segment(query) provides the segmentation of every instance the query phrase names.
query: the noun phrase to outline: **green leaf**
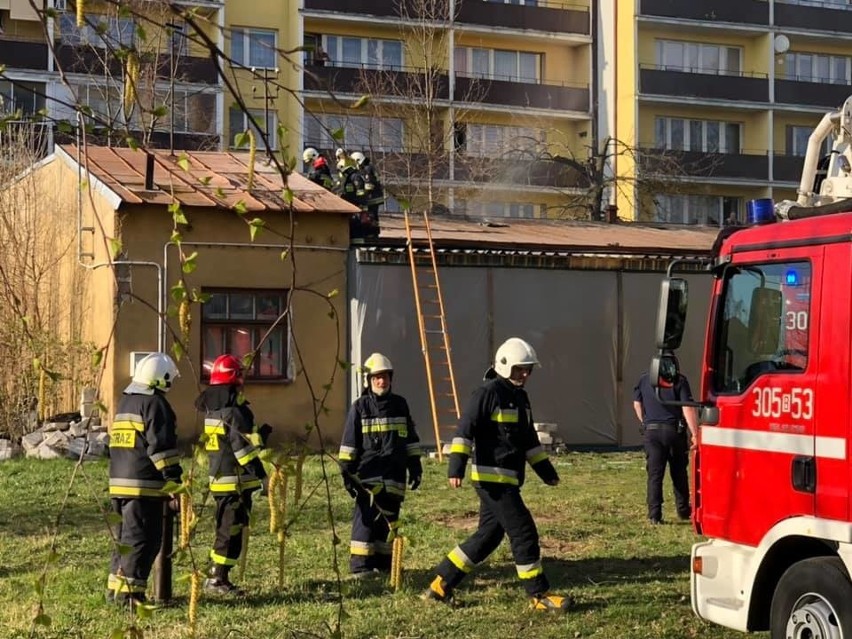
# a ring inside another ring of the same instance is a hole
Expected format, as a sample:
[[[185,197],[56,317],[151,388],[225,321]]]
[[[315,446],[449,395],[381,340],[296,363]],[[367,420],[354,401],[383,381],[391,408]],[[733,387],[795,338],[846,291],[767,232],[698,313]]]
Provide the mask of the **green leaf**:
[[[410,210],[410,203],[407,199],[403,198],[398,198],[397,200],[400,205],[400,206],[403,211],[407,211]]]
[[[137,140],[132,136],[126,136],[125,141],[128,147],[134,151],[139,149],[139,144]]]
[[[105,403],[99,400],[97,400],[93,403],[93,407],[102,414],[106,414],[108,411],[107,412],[107,407]]]
[[[208,175],[203,177],[199,179],[200,183],[205,186],[209,186],[210,183],[212,179],[212,175]]]
[[[181,211],[180,201],[175,200],[170,202],[167,209],[169,213],[173,215]]]
[[[234,148],[240,148],[244,147],[248,145],[250,141],[249,135],[247,131],[243,131],[238,133],[234,135]]]
[[[245,215],[248,211],[246,204],[243,200],[239,200],[232,207],[235,212],[240,215]]]
[[[204,303],[208,302],[211,298],[211,294],[209,293],[198,292],[195,288],[194,290],[193,288],[191,296],[192,301],[200,303]]]
[[[183,484],[177,482],[171,481],[167,481],[164,485],[162,489],[164,493],[171,494],[178,494],[180,489],[184,488]]]
[[[335,288],[327,294],[326,298],[330,299],[337,296],[339,294],[339,290]]]
[[[172,347],[172,351],[176,360],[180,361],[182,357],[185,352],[185,350],[181,342],[174,342]]]
[[[122,628],[115,628],[110,632],[109,639],[125,639],[125,630]]]
[[[280,256],[280,260],[283,262],[284,261],[288,258],[289,254],[289,250],[286,249],[281,252]]]
[[[67,120],[60,120],[57,124],[57,129],[60,133],[67,134],[71,134],[74,128]]]
[[[336,141],[342,141],[344,137],[344,130],[343,128],[339,128],[334,130],[331,132],[331,137]]]
[[[273,462],[274,452],[270,449],[263,449],[259,451],[258,455],[261,460],[265,462]]]
[[[224,191],[221,187],[216,187],[215,192],[214,190],[214,195],[220,199],[226,199],[226,197]]]
[[[152,116],[156,118],[162,118],[168,115],[168,109],[165,105],[161,105],[154,108],[151,112]]]
[[[170,241],[176,244],[180,244],[182,240],[182,234],[176,230],[174,230],[171,235],[170,237]]]
[[[331,309],[327,314],[329,318],[334,319],[336,316],[334,309]]]
[[[173,220],[175,224],[182,225],[189,225],[188,221],[185,215],[182,210],[178,210],[173,216]]]
[[[103,360],[104,350],[105,349],[101,348],[92,353],[91,360],[91,364],[94,369],[100,366]]]
[[[189,172],[191,167],[191,163],[188,156],[184,153],[178,158],[177,163],[180,168],[185,172]]]
[[[254,241],[260,229],[265,226],[265,222],[260,218],[255,218],[249,222],[250,228],[250,232],[251,240]]]
[[[135,615],[138,620],[143,621],[151,618],[152,614],[155,609],[155,606],[145,603],[139,603],[134,608]]]
[[[283,197],[285,201],[288,205],[292,205],[294,198],[293,190],[286,186],[283,190]]]
[[[123,519],[121,514],[114,512],[107,513],[105,518],[107,523],[110,525],[117,525],[122,523]]]
[[[116,550],[119,555],[124,556],[128,555],[132,550],[132,546],[125,544],[118,543],[116,546]]]
[[[141,24],[137,22],[136,27],[136,34],[138,39],[143,42],[147,41],[147,34],[145,30]]]
[[[359,109],[363,107],[368,104],[370,100],[370,96],[365,94],[359,97],[357,101],[351,105],[350,109]]]
[[[244,370],[252,367],[255,357],[253,351],[248,353],[241,358],[241,365]]]
[[[38,625],[44,626],[46,627],[51,625],[52,621],[50,617],[43,613],[39,613],[33,620],[33,624]]]
[[[118,258],[122,251],[123,246],[121,240],[114,238],[108,238],[108,241],[111,257],[114,260]]]
[[[181,302],[186,298],[187,294],[184,284],[181,280],[178,283],[171,287],[170,291],[172,299],[177,303]]]
[[[197,262],[198,252],[196,251],[190,255],[185,258],[182,267],[183,273],[192,273],[197,267]]]

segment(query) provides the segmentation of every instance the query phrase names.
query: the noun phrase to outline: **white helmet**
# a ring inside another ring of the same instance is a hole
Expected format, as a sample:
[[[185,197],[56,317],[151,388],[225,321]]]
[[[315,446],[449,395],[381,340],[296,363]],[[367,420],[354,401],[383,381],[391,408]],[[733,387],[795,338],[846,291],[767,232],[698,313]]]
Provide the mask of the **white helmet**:
[[[317,150],[312,147],[307,147],[303,152],[303,159],[304,163],[309,163],[316,159],[319,154]]]
[[[507,379],[511,377],[512,368],[516,366],[527,366],[540,365],[536,352],[530,344],[521,338],[513,337],[506,340],[496,351],[494,365],[494,370],[499,376]]]
[[[346,155],[345,149],[341,148],[337,148],[335,152],[335,157],[339,160],[341,159],[345,159]]]
[[[169,355],[160,352],[147,355],[136,366],[132,381],[124,390],[124,394],[136,394],[153,395],[156,388],[165,392],[169,391],[174,380],[180,375],[175,363]]]
[[[364,386],[369,388],[370,376],[383,372],[393,373],[393,366],[389,358],[380,353],[372,353],[365,361],[362,370],[364,374]]]
[[[350,158],[357,164],[357,166],[361,167],[365,160],[365,156],[362,152],[356,151],[350,154]]]

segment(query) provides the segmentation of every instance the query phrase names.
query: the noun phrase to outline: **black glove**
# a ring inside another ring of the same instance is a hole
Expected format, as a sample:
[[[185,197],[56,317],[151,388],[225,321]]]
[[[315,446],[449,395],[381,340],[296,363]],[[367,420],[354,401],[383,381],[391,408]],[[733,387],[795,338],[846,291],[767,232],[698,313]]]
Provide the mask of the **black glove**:
[[[263,448],[266,448],[268,439],[273,429],[269,424],[265,423],[258,429],[258,433],[260,436]]]
[[[420,486],[422,478],[422,466],[419,456],[413,456],[409,458],[408,465],[408,485],[411,490],[415,490]]]
[[[343,483],[346,490],[352,498],[356,498],[358,493],[357,487],[353,478],[350,474],[347,473],[343,475]]]

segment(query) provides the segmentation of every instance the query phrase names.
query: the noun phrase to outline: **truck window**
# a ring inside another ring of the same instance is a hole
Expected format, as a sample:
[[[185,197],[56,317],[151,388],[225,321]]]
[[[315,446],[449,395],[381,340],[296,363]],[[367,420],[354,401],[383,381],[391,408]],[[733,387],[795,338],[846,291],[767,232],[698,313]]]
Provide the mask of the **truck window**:
[[[721,303],[717,306],[721,314],[713,354],[713,387],[716,394],[741,393],[761,374],[781,371],[794,373],[804,371],[808,360],[811,265],[807,262],[785,262],[731,267],[726,271]]]

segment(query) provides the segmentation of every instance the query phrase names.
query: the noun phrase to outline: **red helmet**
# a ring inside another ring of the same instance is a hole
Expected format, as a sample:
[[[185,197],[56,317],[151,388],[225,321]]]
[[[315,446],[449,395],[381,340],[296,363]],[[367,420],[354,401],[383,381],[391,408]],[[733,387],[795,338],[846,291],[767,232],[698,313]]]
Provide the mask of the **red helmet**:
[[[224,354],[216,358],[212,366],[210,377],[210,385],[239,384],[242,378],[242,366],[240,360],[231,354]]]

